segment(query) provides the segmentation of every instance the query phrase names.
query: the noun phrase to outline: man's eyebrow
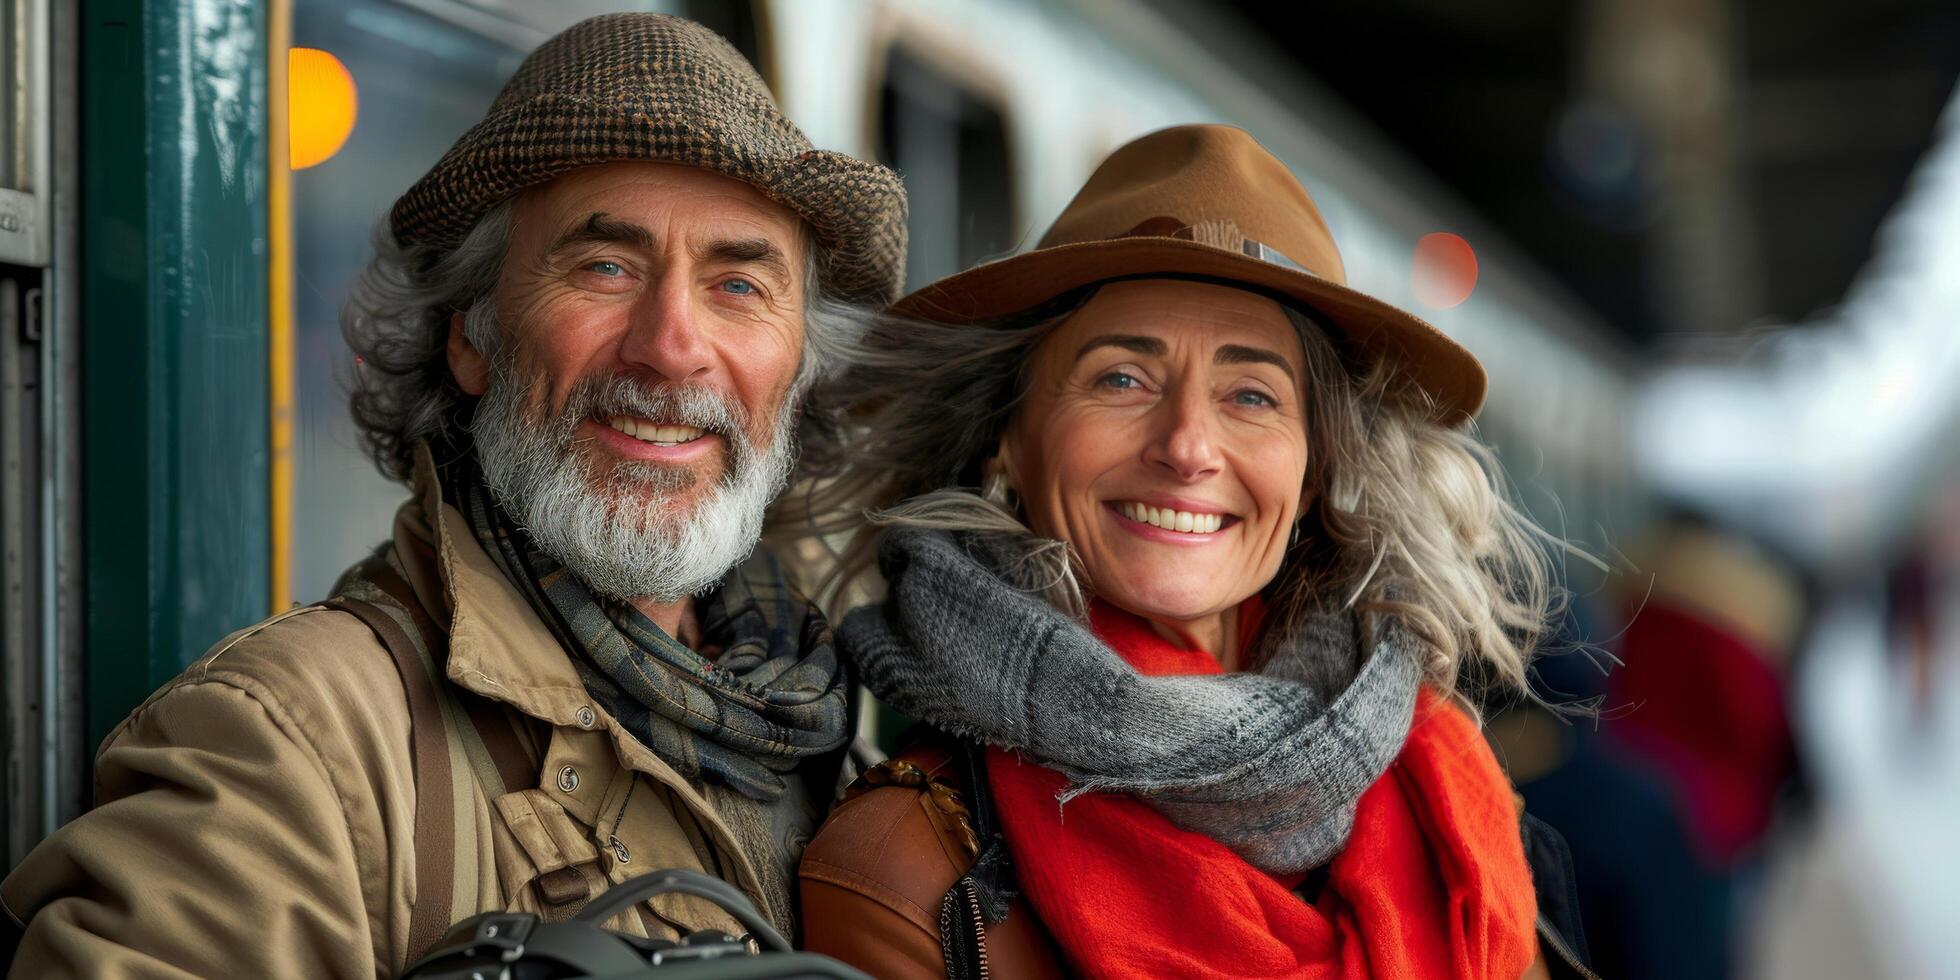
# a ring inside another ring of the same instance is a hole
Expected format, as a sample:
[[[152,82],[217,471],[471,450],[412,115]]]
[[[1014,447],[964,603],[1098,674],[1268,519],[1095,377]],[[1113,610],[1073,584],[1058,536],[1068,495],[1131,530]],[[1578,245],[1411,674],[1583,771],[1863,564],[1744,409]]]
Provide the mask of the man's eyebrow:
[[[1165,356],[1168,352],[1168,346],[1163,340],[1149,336],[1108,334],[1098,336],[1087,341],[1078,351],[1076,358],[1077,362],[1093,351],[1105,347],[1116,347],[1147,356]]]
[[[654,242],[653,235],[645,227],[629,221],[612,217],[602,212],[594,212],[582,223],[567,229],[548,249],[547,254],[553,254],[576,245],[595,244],[615,244],[632,246],[644,250],[652,250]]]
[[[788,284],[792,279],[789,262],[784,251],[773,242],[765,238],[719,239],[710,241],[692,249],[695,260],[702,263],[723,262],[760,265],[782,284]]]
[[[1257,363],[1265,363],[1274,365],[1285,371],[1289,378],[1297,381],[1297,375],[1293,366],[1281,354],[1267,349],[1237,345],[1222,345],[1215,354],[1214,363],[1218,365]]]

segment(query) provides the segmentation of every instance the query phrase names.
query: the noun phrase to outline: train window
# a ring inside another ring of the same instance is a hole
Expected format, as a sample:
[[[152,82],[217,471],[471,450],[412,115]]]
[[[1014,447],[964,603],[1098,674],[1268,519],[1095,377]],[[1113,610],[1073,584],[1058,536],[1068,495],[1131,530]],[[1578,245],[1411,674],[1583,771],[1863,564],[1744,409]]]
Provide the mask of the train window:
[[[26,96],[26,86],[19,82],[16,66],[20,59],[18,36],[22,35],[16,23],[25,13],[23,0],[8,0],[0,3],[0,79],[4,79],[4,89],[0,89],[0,130],[7,138],[4,151],[0,151],[0,188],[17,188],[17,174],[21,168],[18,158],[27,143],[22,137],[21,103]]]
[[[294,600],[309,601],[329,595],[336,575],[378,541],[402,492],[366,464],[347,407],[347,392],[356,366],[340,334],[339,313],[351,285],[372,256],[371,240],[377,223],[396,196],[410,186],[486,108],[523,53],[514,47],[386,0],[298,0],[293,8],[293,44],[331,54],[352,78],[358,111],[351,134],[333,155],[292,175],[294,291],[294,467],[291,552],[287,557]]]
[[[49,197],[45,187],[48,163],[46,121],[49,95],[47,7],[28,0],[0,0],[0,262],[31,266],[45,265],[47,258]]]
[[[904,175],[910,204],[907,288],[914,288],[1011,250],[1015,243],[1015,221],[1005,120],[998,104],[983,97],[903,44],[891,48],[880,99],[879,159]]]

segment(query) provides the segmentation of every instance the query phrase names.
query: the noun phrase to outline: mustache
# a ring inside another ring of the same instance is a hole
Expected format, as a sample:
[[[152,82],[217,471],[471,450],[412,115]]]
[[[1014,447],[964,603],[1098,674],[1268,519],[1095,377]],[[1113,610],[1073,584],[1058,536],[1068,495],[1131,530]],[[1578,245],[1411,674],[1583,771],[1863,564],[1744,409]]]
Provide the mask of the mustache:
[[[665,423],[693,426],[730,440],[748,441],[753,415],[739,400],[716,390],[696,385],[646,384],[626,375],[582,379],[568,394],[559,420],[568,431],[586,418],[629,415]]]

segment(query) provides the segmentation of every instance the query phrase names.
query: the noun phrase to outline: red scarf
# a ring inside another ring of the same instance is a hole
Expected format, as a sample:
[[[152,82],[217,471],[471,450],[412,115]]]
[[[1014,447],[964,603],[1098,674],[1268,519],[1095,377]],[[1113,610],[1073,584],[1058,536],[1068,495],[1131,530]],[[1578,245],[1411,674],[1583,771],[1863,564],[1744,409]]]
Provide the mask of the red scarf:
[[[1537,957],[1535,892],[1522,847],[1512,789],[1470,717],[1426,688],[1419,695],[1411,730],[1400,757],[1360,799],[1350,840],[1330,865],[1327,883],[1312,906],[1289,890],[1299,880],[1277,881],[1207,835],[1179,829],[1145,803],[1128,796],[1092,792],[1059,807],[1065,777],[997,749],[989,749],[989,778],[1021,887],[1075,969],[1092,976],[1517,979]],[[1144,675],[1213,674],[1221,670],[1210,654],[1175,647],[1137,618],[1097,602],[1090,621],[1099,637]],[[1256,624],[1256,608],[1240,622]]]

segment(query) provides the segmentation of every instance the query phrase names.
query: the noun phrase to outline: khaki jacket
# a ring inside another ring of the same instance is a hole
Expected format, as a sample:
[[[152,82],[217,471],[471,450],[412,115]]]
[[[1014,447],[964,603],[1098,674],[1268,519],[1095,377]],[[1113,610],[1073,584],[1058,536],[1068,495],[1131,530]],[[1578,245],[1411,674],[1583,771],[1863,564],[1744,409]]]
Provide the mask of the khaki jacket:
[[[144,703],[111,733],[96,758],[95,808],[41,843],[0,887],[6,910],[26,926],[12,974],[16,977],[102,976],[386,977],[404,969],[417,859],[410,717],[400,673],[372,630],[346,611],[306,606],[229,636]],[[517,910],[563,919],[583,899],[633,875],[670,867],[704,870],[738,886],[779,925],[792,921],[787,884],[771,885],[699,789],[640,744],[590,698],[568,656],[441,496],[426,451],[418,461],[414,497],[397,514],[391,555],[430,618],[448,626],[447,679],[521,714],[528,757],[537,761],[532,787],[490,797],[465,767],[454,770],[454,884],[448,922],[488,910]],[[689,896],[663,896],[607,924],[625,933],[673,937],[666,921],[743,933],[721,910]]]

